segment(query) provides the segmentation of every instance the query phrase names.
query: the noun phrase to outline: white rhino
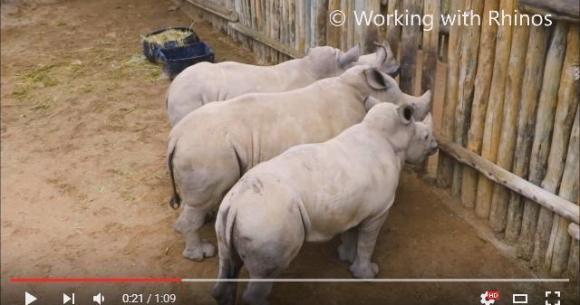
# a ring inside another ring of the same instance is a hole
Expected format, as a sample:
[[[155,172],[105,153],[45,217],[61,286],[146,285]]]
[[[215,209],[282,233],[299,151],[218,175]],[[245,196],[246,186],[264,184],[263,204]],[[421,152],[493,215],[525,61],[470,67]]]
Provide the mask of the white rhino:
[[[327,241],[337,234],[343,234],[342,243],[338,250],[340,258],[352,262],[350,270],[355,278],[374,278],[378,271],[378,266],[371,260],[378,234],[393,204],[401,170],[405,162],[417,163],[436,150],[437,144],[432,134],[430,114],[423,122],[413,122],[412,106],[383,103],[373,107],[361,123],[353,126],[327,142],[294,146],[282,154],[251,169],[228,192],[220,206],[215,225],[218,239],[219,255],[219,279],[236,279],[243,264],[248,270],[250,278],[272,278],[278,276],[290,263],[298,253],[304,242],[316,242]],[[266,304],[273,283],[261,281],[249,283],[243,295],[244,302],[251,305]],[[217,282],[213,294],[219,304],[235,304],[236,283]]]
[[[380,61],[380,70],[393,76],[399,73],[399,67],[388,45],[380,45],[376,52],[359,57],[359,47],[355,47],[344,53],[338,49],[326,46],[311,48],[305,57],[288,61],[272,66],[259,66],[233,62],[209,63],[200,63],[186,69],[175,78],[169,88],[166,101],[169,119],[173,127],[189,113],[207,103],[227,100],[248,93],[282,92],[307,86],[321,79],[340,75],[348,68],[354,65],[365,64],[371,65],[378,61]]]
[[[430,90],[421,97],[414,97],[402,93],[394,79],[375,68],[360,65],[352,68],[338,77],[321,80],[309,86],[291,91],[278,93],[247,94],[225,102],[208,104],[189,114],[174,127],[170,134],[168,149],[168,162],[174,193],[170,203],[174,207],[179,206],[181,199],[179,192],[183,195],[184,207],[174,227],[184,235],[186,244],[183,255],[193,260],[199,260],[213,255],[214,247],[208,242],[200,240],[198,229],[203,225],[206,214],[219,204],[225,194],[247,170],[260,163],[278,155],[290,147],[298,144],[322,142],[333,137],[345,129],[361,121],[369,108],[374,104],[367,96],[371,95],[396,104],[408,102],[418,109],[417,114],[422,119],[429,110],[431,95]]]

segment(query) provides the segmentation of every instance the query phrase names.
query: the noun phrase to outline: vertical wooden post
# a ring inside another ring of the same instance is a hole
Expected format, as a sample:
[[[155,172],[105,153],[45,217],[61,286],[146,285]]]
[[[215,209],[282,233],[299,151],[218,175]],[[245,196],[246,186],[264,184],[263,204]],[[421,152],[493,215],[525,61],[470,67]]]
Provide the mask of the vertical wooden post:
[[[568,150],[566,158],[565,167],[559,191],[560,196],[569,200],[578,202],[578,176],[580,173],[580,162],[579,158],[580,140],[580,107],[577,107],[574,124],[569,141]],[[555,215],[548,249],[546,259],[550,264],[550,273],[555,276],[560,276],[566,268],[566,263],[569,259],[571,239],[568,233],[568,227],[570,221]],[[570,261],[575,258],[570,257]],[[574,241],[571,245],[574,246]]]
[[[279,1],[272,1],[272,14],[270,15],[272,19],[272,36],[270,36],[274,39],[279,40],[280,36],[280,5]],[[276,52],[272,50],[272,61],[274,62],[278,62],[279,57],[278,56],[278,52]]]
[[[306,19],[306,15],[304,4],[305,0],[296,0],[296,39],[294,47],[300,54],[304,52],[306,29],[309,29],[311,25],[309,20]],[[314,11],[318,8],[313,8]]]
[[[473,96],[474,90],[474,83],[477,66],[477,57],[481,27],[475,24],[473,25],[464,25],[462,32],[463,37],[462,54],[461,58],[458,100],[455,115],[455,120],[454,141],[459,144],[465,146]],[[454,167],[452,183],[452,194],[458,196],[461,190],[463,166],[455,162]],[[471,0],[465,11],[471,10],[474,15],[482,16],[483,6],[483,0]],[[472,209],[473,205],[464,205]]]
[[[487,0],[484,5],[483,18],[480,41],[477,69],[474,88],[474,95],[471,110],[471,123],[468,130],[467,140],[467,148],[475,153],[480,154],[486,120],[486,112],[492,77],[496,77],[494,68],[498,68],[494,63],[494,57],[496,40],[497,24],[489,22],[489,12],[498,10],[499,0]],[[461,198],[463,205],[471,207],[475,205],[476,188],[478,176],[475,170],[467,166],[463,167],[461,193]],[[481,215],[481,205],[476,206],[476,215],[482,218],[488,215]]]
[[[419,29],[420,29],[419,25],[408,25],[402,28],[401,55],[401,62],[400,85],[401,90],[409,94],[413,94],[416,72],[416,66],[418,43]],[[403,0],[403,10],[408,10],[410,14],[416,14],[420,12],[420,0]]]
[[[361,40],[360,38],[362,50],[366,53],[372,52],[376,49],[374,43],[380,41],[379,35],[380,29],[374,25],[368,26],[370,27],[363,26],[363,30]],[[366,0],[366,5],[365,7],[368,13],[372,11],[376,13],[374,14],[382,13],[381,10],[380,0]]]
[[[317,38],[316,35],[322,35],[319,31],[318,33],[319,26],[315,23],[316,15],[313,14],[312,9],[313,4],[312,0],[302,0],[304,4],[303,14],[305,19],[305,25],[307,25],[304,31],[305,35],[304,43],[303,54],[306,54],[310,48],[317,45]],[[322,22],[324,22],[324,29],[326,30],[326,23],[328,19],[328,13],[324,12],[325,16],[323,17]],[[322,11],[328,10],[328,0],[321,1],[319,2],[323,2],[324,8],[323,6]],[[325,30],[324,37],[318,39],[324,39],[326,42],[326,32]],[[324,13],[320,11],[317,13],[321,14]]]
[[[529,136],[534,132],[536,113],[536,107],[541,86],[545,57],[549,35],[549,29],[542,27],[531,26],[528,44],[528,52],[526,55],[524,75],[522,85],[522,94],[519,109],[519,115],[516,142],[512,172],[520,177],[524,177],[528,176],[528,167],[530,160],[530,154],[533,138]],[[511,234],[519,237],[522,225],[523,211],[523,206],[522,199],[517,193],[511,193],[508,208],[508,216],[511,214],[515,217],[508,217],[506,227],[506,235]]]
[[[296,6],[295,2],[301,0],[289,0],[289,8],[288,12],[289,18],[289,46],[294,49],[295,49],[296,41],[297,41],[296,36],[297,31],[296,30]]]
[[[272,19],[270,15],[270,1],[266,0],[262,0],[263,10],[263,29],[262,29],[266,37],[271,38],[271,19]],[[264,56],[270,63],[271,61],[271,57],[270,53],[269,48],[265,47],[264,50]]]
[[[554,118],[554,112],[556,104],[562,65],[565,49],[566,27],[564,22],[558,22],[555,27],[553,33],[549,46],[543,77],[538,105],[536,123],[530,159],[529,173],[528,180],[533,183],[539,185],[544,177],[546,169]],[[522,229],[518,246],[518,255],[525,259],[530,259],[532,255],[534,238],[540,206],[535,202],[526,199],[524,205],[524,211],[522,221]]]
[[[345,20],[344,24],[339,28],[341,37],[340,42],[340,49],[345,50],[348,48],[349,38],[349,30],[350,24],[348,16],[347,18]],[[345,0],[341,0],[340,4],[340,8],[343,13],[344,13],[347,17],[349,13],[349,5],[350,1]]]
[[[566,52],[560,82],[552,143],[550,149],[547,172],[545,177],[541,184],[544,189],[555,193],[560,188],[559,193],[574,202],[577,194],[578,173],[573,171],[579,164],[573,164],[574,153],[577,148],[569,147],[568,140],[573,141],[569,143],[574,146],[574,134],[570,135],[573,126],[578,119],[577,111],[578,103],[578,82],[575,75],[578,71],[578,59],[579,43],[577,27],[573,27],[568,30]],[[545,267],[555,273],[562,271],[564,266],[562,262],[566,257],[558,257],[555,268],[551,268],[556,239],[559,247],[563,244],[569,245],[569,236],[557,236],[563,226],[565,234],[568,226],[568,221],[560,221],[559,215],[541,209],[536,232],[534,253],[532,262],[538,263],[543,261]],[[564,170],[565,163],[568,171],[572,177],[575,172],[574,181],[565,181]],[[558,248],[559,255],[564,251],[567,257],[568,250]],[[542,258],[544,250],[546,255],[544,261]],[[552,225],[548,226],[551,221],[546,218],[551,218]],[[562,180],[560,186],[560,177]],[[547,251],[545,248],[547,242]]]
[[[280,42],[285,46],[289,45],[290,39],[290,33],[289,10],[289,4],[290,0],[280,0],[282,5],[281,4],[282,10],[282,16],[281,21],[282,21],[280,34]],[[288,58],[285,54],[280,53],[280,57],[279,62],[283,62],[289,59]]]
[[[347,26],[348,24],[347,31],[348,29],[347,38],[348,38],[347,43],[345,47],[345,50],[347,50],[355,45],[355,28],[356,26],[354,18],[352,18],[352,13],[355,9],[355,2],[353,1],[347,1],[347,9],[344,13],[348,16],[346,20],[347,20]]]
[[[318,46],[322,46],[326,45],[326,37],[327,21],[329,17],[328,7],[329,1],[327,0],[315,1],[317,15],[312,15],[312,19],[316,18],[316,28],[312,30],[318,31],[317,38],[314,43]]]
[[[511,170],[516,142],[517,125],[522,88],[522,83],[525,67],[525,62],[529,33],[529,26],[516,26],[512,28],[512,43],[509,62],[507,67],[509,67],[505,86],[503,120],[497,158],[497,164],[506,170]],[[495,185],[491,206],[490,219],[490,226],[496,232],[500,232],[506,229],[507,217],[511,218],[518,217],[515,213],[517,209],[508,210],[509,190],[500,185]],[[515,241],[519,233],[519,226],[516,233],[515,231],[506,232],[505,237],[509,242]]]
[[[337,27],[333,25],[329,24],[327,28],[327,35],[326,40],[328,45],[333,47],[340,48],[341,40],[341,27]],[[331,12],[335,10],[339,10],[341,8],[340,4],[341,0],[329,0],[329,6],[328,11]],[[327,24],[329,23],[328,19],[329,17],[327,15]]]
[[[430,89],[432,90],[433,96],[435,96],[435,80],[437,69],[439,34],[440,12],[440,0],[425,0],[423,8],[423,14],[427,16],[432,16],[432,27],[429,32],[425,30],[426,26],[423,26],[424,32],[422,38],[422,47],[421,82],[418,89],[420,93]],[[433,118],[434,128],[438,129],[440,125],[440,121],[436,115],[436,109],[441,109],[441,105],[435,105],[434,103],[438,102],[438,99],[432,98],[432,106],[431,111]],[[433,158],[430,158],[417,168],[417,171],[422,174],[427,173],[428,163],[433,164],[435,167],[437,159]]]
[[[424,7],[424,14],[427,15],[433,16],[433,27],[431,31],[426,31],[423,35],[423,59],[422,68],[421,93],[429,89],[434,90],[434,82],[437,64],[437,57],[438,49],[440,13],[439,10],[439,0],[425,0]]]
[[[578,279],[579,275],[580,245],[579,240],[573,240],[570,247],[570,252],[568,258],[568,263],[567,270],[566,272],[571,279],[574,280]]]
[[[509,55],[511,47],[511,27],[506,24],[501,26],[498,35],[496,49],[496,57],[494,66],[488,106],[486,112],[482,149],[482,156],[492,162],[496,162],[502,123],[504,98],[507,66],[509,62]],[[491,209],[491,202],[494,183],[490,180],[480,175],[477,188],[476,207],[476,214],[481,218],[489,218]],[[508,12],[512,12],[515,4],[512,0],[502,0],[501,10]]]
[[[387,30],[387,40],[395,56],[400,59],[399,44],[401,37],[401,27],[397,26],[393,23],[389,24]],[[402,0],[389,0],[387,6],[387,14],[394,14],[396,10],[400,10],[402,4]]]
[[[373,41],[380,42],[386,42],[387,40],[387,33],[388,27],[386,24],[377,28],[376,39]],[[388,0],[378,0],[378,12],[379,12],[384,15],[388,14]],[[372,46],[369,46],[369,49],[373,51]]]
[[[547,164],[544,170],[545,175],[541,184],[543,188],[555,193],[563,172],[562,165],[567,147],[570,131],[572,127],[574,117],[577,104],[575,97],[570,100],[560,99],[558,92],[567,90],[561,87],[561,78],[558,82],[558,90],[553,98],[558,101],[554,121],[553,132]],[[534,238],[534,248],[532,258],[532,264],[536,267],[550,267],[545,265],[545,257],[553,223],[553,213],[549,210],[541,208],[539,213]],[[562,38],[561,48],[566,50],[566,35],[568,27],[567,23],[563,23]],[[562,64],[559,71],[562,73]],[[578,51],[574,54],[578,57]],[[560,34],[556,31],[554,35]]]
[[[354,45],[358,45],[361,52],[363,54],[367,53],[365,43],[364,43],[367,31],[371,26],[358,26],[353,20],[352,24],[353,32],[353,44],[349,44],[349,48]],[[353,1],[352,7],[354,11],[360,12],[365,11],[369,12],[369,6],[370,2],[366,0],[361,1]]]
[[[454,132],[454,116],[458,98],[459,67],[461,47],[462,27],[457,24],[450,26],[449,35],[447,62],[447,78],[444,102],[443,111],[443,116],[441,130],[441,134],[448,139],[452,139]],[[443,153],[439,153],[440,157],[438,168],[437,179],[438,186],[445,187],[450,186],[453,170],[454,161]],[[462,0],[451,0],[451,6],[450,13],[454,14],[459,10],[464,8]]]

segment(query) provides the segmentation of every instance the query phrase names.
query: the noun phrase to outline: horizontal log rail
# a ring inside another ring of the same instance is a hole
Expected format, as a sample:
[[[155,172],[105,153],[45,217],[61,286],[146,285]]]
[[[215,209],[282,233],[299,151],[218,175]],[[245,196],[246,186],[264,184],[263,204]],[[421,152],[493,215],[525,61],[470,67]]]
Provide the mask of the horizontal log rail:
[[[519,0],[520,7],[524,12],[535,13],[544,14],[542,15],[550,14],[555,19],[573,22],[578,23],[580,20],[580,9],[579,5],[578,0],[552,0],[548,1],[544,0]]]
[[[229,26],[236,31],[257,41],[277,51],[293,58],[299,58],[303,56],[302,54],[293,48],[286,46],[275,40],[266,36],[265,35],[239,23],[229,23]]]
[[[580,240],[580,229],[578,225],[579,224],[571,223],[570,223],[568,227],[568,232],[574,239],[579,240]]]
[[[227,20],[231,22],[237,22],[239,19],[238,13],[234,11],[226,9],[209,1],[205,0],[185,0],[189,3],[208,12],[218,16]]]
[[[579,240],[580,240],[580,229],[578,225],[579,224],[571,223],[570,223],[568,227],[568,232],[574,239]]]
[[[229,10],[205,0],[185,0],[190,4],[217,16],[229,21],[229,27],[236,31],[257,41],[277,51],[293,58],[298,58],[303,57],[303,54],[293,48],[287,46],[282,44],[276,40],[266,36],[263,34],[239,23],[239,16],[237,12]]]
[[[508,188],[517,193],[538,203],[544,207],[552,211],[576,224],[579,224],[580,214],[580,210],[579,206],[550,192],[549,192],[534,184],[504,169],[459,145],[451,142],[443,137],[437,136],[439,147],[443,152],[462,163],[473,168],[491,180]]]

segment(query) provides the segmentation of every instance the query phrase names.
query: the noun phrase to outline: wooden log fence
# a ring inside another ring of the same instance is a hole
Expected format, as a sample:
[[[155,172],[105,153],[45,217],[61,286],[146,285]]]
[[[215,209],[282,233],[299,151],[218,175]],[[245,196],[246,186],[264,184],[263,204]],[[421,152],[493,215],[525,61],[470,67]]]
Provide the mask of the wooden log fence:
[[[493,23],[489,23],[489,12],[498,10],[499,0],[485,1],[482,29],[474,94],[467,143],[467,148],[479,154],[483,154],[482,149],[484,130],[490,130],[488,124],[494,124],[494,118],[490,115],[486,115],[488,108],[488,101],[492,100],[490,93],[490,88],[492,84],[492,73],[496,84],[499,70],[495,69],[494,58],[496,39],[497,25]],[[464,167],[461,191],[461,198],[465,206],[475,206],[475,212],[478,217],[483,218],[487,218],[489,211],[489,207],[483,205],[481,200],[476,203],[477,184],[478,178],[475,171],[469,167]],[[491,104],[489,110],[497,110]],[[506,28],[502,26],[502,31]]]
[[[313,46],[328,45],[345,50],[358,44],[365,53],[374,51],[373,42],[388,42],[401,64],[400,86],[406,93],[415,94],[442,84],[443,98],[434,100],[434,106],[441,114],[436,132],[441,148],[434,176],[437,185],[450,191],[458,203],[489,223],[489,229],[494,232],[536,269],[554,276],[578,277],[578,227],[580,210],[578,205],[579,149],[579,84],[580,80],[579,45],[579,10],[577,0],[542,1],[538,0],[284,0],[176,0],[189,15],[202,17],[254,52],[262,63],[276,63],[303,56]],[[415,14],[433,16],[433,30],[417,24],[404,26],[392,23],[368,26],[355,25],[352,11],[391,15],[406,10]],[[551,25],[490,24],[488,12],[498,10],[515,13],[551,15]],[[445,24],[443,19],[459,10],[480,16],[482,23],[473,25]],[[341,26],[331,25],[329,13],[342,9],[346,18]],[[444,79],[436,79],[437,67],[445,70]]]
[[[513,27],[512,40],[512,44],[510,52],[509,67],[505,86],[503,120],[497,158],[497,165],[507,170],[512,170],[514,156],[513,152],[516,146],[518,116],[520,112],[520,103],[526,55],[529,33],[529,26]],[[520,210],[508,205],[510,197],[510,193],[506,188],[501,185],[495,185],[492,199],[490,220],[490,224],[493,230],[497,232],[505,231],[505,239],[509,242],[514,242],[519,234],[519,229],[512,226],[512,230],[507,230],[507,223],[514,223],[517,219],[521,219],[521,215]]]

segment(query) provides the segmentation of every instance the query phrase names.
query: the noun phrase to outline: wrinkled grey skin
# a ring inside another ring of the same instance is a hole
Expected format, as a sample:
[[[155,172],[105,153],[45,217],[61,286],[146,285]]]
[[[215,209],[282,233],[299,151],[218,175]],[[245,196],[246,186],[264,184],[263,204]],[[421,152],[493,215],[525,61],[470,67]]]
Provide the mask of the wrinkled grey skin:
[[[219,251],[219,279],[230,279],[238,277],[242,265],[246,266],[251,278],[274,278],[286,269],[306,241],[313,242],[328,241],[334,236],[342,233],[342,243],[338,250],[341,259],[351,262],[350,270],[353,276],[359,278],[374,278],[378,272],[378,266],[371,260],[378,234],[393,204],[401,170],[405,162],[417,163],[436,151],[437,145],[432,133],[430,116],[423,122],[414,122],[410,113],[412,108],[407,105],[397,106],[386,102],[372,108],[362,122],[346,130],[335,138],[323,143],[294,146],[282,154],[255,167],[246,173],[226,195],[220,207],[216,220],[216,229]],[[244,302],[251,305],[266,304],[272,285],[268,282],[250,282],[243,295]],[[235,304],[236,284],[220,282],[215,285],[213,295],[220,305]]]
[[[288,61],[272,66],[258,66],[234,62],[210,63],[200,63],[186,69],[175,78],[169,88],[167,96],[167,110],[172,127],[190,112],[207,103],[227,100],[248,93],[259,93],[282,92],[307,86],[321,79],[338,76],[351,66],[362,64],[373,65],[378,62],[380,63],[380,70],[392,76],[398,73],[399,67],[389,47],[385,45],[377,48],[377,52],[359,57],[359,46],[352,48],[345,53],[338,49],[326,46],[311,48],[305,57]]]
[[[401,92],[395,80],[374,68],[366,66],[355,66],[338,77],[325,79],[303,88],[281,93],[247,94],[223,103],[210,103],[189,114],[175,126],[171,132],[168,149],[168,163],[174,190],[174,195],[171,201],[173,206],[180,203],[182,195],[184,207],[174,227],[184,235],[186,245],[183,255],[191,260],[201,260],[214,254],[214,246],[200,239],[198,231],[204,222],[205,215],[220,203],[224,195],[246,171],[259,163],[270,159],[297,144],[322,142],[333,137],[345,129],[361,121],[368,110],[374,105],[376,100],[365,98],[370,95],[395,104],[408,103],[419,109],[416,113],[420,120],[429,112],[431,95],[429,91],[421,97],[412,97]]]

